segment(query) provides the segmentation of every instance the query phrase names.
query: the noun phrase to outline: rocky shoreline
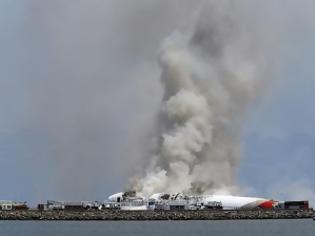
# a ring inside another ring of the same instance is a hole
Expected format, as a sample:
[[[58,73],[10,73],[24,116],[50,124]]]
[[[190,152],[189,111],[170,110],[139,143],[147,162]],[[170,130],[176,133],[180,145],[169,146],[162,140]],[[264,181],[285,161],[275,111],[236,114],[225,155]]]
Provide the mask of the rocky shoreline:
[[[58,221],[100,221],[137,221],[160,220],[243,220],[266,219],[296,219],[315,218],[315,213],[313,210],[249,210],[227,211],[220,210],[214,211],[139,211],[130,211],[110,210],[96,211],[98,210],[82,211],[55,211],[51,210],[47,211],[31,210],[17,211],[0,211],[0,220],[20,220],[49,221],[53,220]]]

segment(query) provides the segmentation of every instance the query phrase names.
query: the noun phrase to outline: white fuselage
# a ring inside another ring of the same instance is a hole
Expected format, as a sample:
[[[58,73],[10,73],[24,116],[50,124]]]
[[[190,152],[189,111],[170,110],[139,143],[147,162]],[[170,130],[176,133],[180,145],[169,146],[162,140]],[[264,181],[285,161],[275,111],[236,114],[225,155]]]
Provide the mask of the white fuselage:
[[[209,196],[204,196],[204,201],[207,202],[221,202],[222,204],[223,209],[227,210],[244,209],[251,209],[260,207],[261,208],[268,208],[268,206],[271,206],[271,201],[267,199],[262,198],[248,197],[233,196],[223,195],[207,195]]]
[[[223,210],[251,209],[259,208],[264,209],[269,209],[274,207],[274,201],[269,199],[252,197],[246,197],[226,195],[200,195],[202,196],[197,196],[199,203],[205,205],[203,206],[211,205],[211,203],[221,203]],[[179,193],[175,194],[171,194],[161,193],[154,194],[148,199],[140,197],[136,198],[129,198],[126,202],[126,200],[122,201],[123,199],[123,192],[109,196],[108,200],[112,202],[117,202],[121,203],[121,209],[125,209],[144,210],[146,207],[144,203],[150,199],[157,201],[165,201],[165,196],[168,195],[167,201],[175,201],[182,200],[184,195]],[[196,198],[196,196],[192,197],[184,196],[190,199]]]

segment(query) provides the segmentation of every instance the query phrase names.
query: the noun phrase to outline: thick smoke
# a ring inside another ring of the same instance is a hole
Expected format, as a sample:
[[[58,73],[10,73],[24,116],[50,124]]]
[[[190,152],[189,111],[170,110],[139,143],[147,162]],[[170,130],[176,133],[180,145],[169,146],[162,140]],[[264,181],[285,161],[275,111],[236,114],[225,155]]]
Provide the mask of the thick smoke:
[[[261,92],[264,81],[268,80],[266,60],[270,61],[269,53],[275,49],[274,44],[270,46],[279,28],[273,20],[278,7],[273,10],[273,1],[259,3],[248,0],[232,1],[192,0],[135,0],[131,1],[117,0],[61,0],[49,1],[27,0],[27,16],[23,25],[32,44],[32,57],[30,69],[28,118],[24,126],[35,133],[34,144],[29,147],[33,150],[42,149],[36,168],[47,174],[38,191],[45,193],[47,188],[55,195],[47,194],[45,198],[74,199],[99,199],[120,189],[137,170],[145,171],[131,187],[149,193],[155,191],[189,191],[198,192],[222,189],[233,190],[235,186],[235,171],[240,158],[240,130],[246,111]],[[161,83],[159,83],[159,72],[156,63],[156,52],[159,48],[159,63],[162,70]],[[138,141],[139,136],[146,140],[153,133],[153,142]],[[137,131],[137,120],[141,125],[141,130]],[[148,148],[151,154],[142,155]],[[44,145],[38,145],[39,141],[43,141]]]
[[[260,119],[255,121],[253,134],[244,139],[252,151],[241,178],[256,190],[255,195],[267,194],[281,198],[290,197],[289,190],[282,186],[300,190],[294,192],[309,198],[313,197],[311,168],[303,168],[312,163],[313,144],[312,121],[313,78],[314,4],[310,0],[293,1],[266,0],[262,1],[242,0],[69,0],[23,0],[18,4],[13,1],[1,1],[1,62],[0,97],[1,154],[6,171],[2,171],[3,191],[8,197],[37,202],[49,199],[78,200],[103,199],[107,195],[120,190],[137,171],[138,177],[132,187],[144,192],[169,191],[213,192],[219,190],[235,191],[237,184],[235,174],[242,155],[240,141],[242,132],[249,127],[247,114],[268,83],[282,89],[268,90],[270,100],[265,110],[259,112]],[[278,86],[268,82],[274,75],[274,62],[286,64],[289,68],[280,71]],[[297,139],[308,147],[310,153],[292,157],[290,146],[298,149]],[[159,82],[160,72],[156,62],[156,52],[160,45],[159,60],[162,76]],[[273,172],[260,167],[266,163],[272,163]],[[310,136],[305,139],[296,138],[296,134],[301,132]],[[268,186],[275,181],[279,183],[268,193]],[[12,169],[17,170],[10,180],[6,179]],[[300,179],[311,179],[312,183],[301,183]],[[302,111],[303,115],[292,115],[297,111]],[[254,136],[263,137],[261,142]],[[301,165],[299,169],[293,168],[297,164]],[[288,178],[282,173],[285,168]],[[292,185],[292,178],[298,182]],[[282,196],[275,195],[282,190]],[[267,170],[270,178],[265,178]],[[258,141],[264,147],[259,148]]]
[[[247,10],[243,4],[238,4],[232,1],[209,1],[203,5],[197,13],[191,28],[184,30],[176,31],[163,41],[159,54],[159,63],[162,70],[161,79],[165,91],[158,116],[158,125],[155,150],[149,157],[149,165],[144,177],[137,179],[132,187],[147,194],[164,191],[175,192],[190,192],[195,193],[220,191],[218,190],[232,191],[236,190],[235,176],[241,153],[240,139],[242,122],[247,111],[259,95],[264,86],[264,82],[268,80],[266,71],[268,66],[264,59],[267,55],[265,50],[268,43],[262,39],[255,29],[256,24],[249,21]]]

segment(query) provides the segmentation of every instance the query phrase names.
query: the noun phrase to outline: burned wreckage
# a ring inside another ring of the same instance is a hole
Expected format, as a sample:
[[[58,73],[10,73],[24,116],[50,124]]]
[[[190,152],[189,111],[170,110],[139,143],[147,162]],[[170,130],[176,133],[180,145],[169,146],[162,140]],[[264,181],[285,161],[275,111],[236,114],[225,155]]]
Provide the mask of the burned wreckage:
[[[165,193],[161,193],[155,194],[147,198],[141,193],[138,193],[134,191],[129,191],[127,192],[122,192],[112,195],[108,198],[108,202],[115,204],[122,210],[172,210],[174,209],[189,210],[193,208],[193,205],[195,205],[195,209],[198,205],[197,200],[179,193],[173,194]],[[200,205],[201,208],[201,204]]]
[[[105,208],[117,208],[121,210],[211,210],[243,210],[266,209],[309,209],[309,205],[308,201],[278,201],[264,198],[254,197],[249,197],[226,195],[188,195],[181,193],[158,193],[154,194],[149,197],[145,197],[144,194],[133,191],[126,192],[122,192],[114,194],[108,197],[108,199],[105,204]]]
[[[111,195],[108,199],[106,206],[108,208],[114,207],[123,210],[195,210],[218,209],[224,209],[228,210],[237,209],[246,209],[261,208],[266,209],[275,207],[276,202],[272,200],[261,198],[240,197],[234,196],[206,195],[188,195],[181,193],[158,193],[154,194],[149,197],[145,197],[142,193],[138,193],[134,191],[127,192],[122,192]]]

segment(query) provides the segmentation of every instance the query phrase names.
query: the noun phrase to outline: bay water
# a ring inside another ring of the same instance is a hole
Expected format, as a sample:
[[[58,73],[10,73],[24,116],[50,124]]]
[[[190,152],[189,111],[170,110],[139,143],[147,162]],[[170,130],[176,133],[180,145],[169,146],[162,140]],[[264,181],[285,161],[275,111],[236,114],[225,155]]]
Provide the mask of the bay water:
[[[0,236],[51,236],[55,235],[62,236],[94,236],[113,235],[136,236],[153,235],[164,236],[168,235],[177,236],[214,235],[254,236],[267,235],[281,235],[290,236],[292,235],[315,236],[315,221],[310,219],[300,220],[264,220],[210,221],[81,221],[0,221]]]

